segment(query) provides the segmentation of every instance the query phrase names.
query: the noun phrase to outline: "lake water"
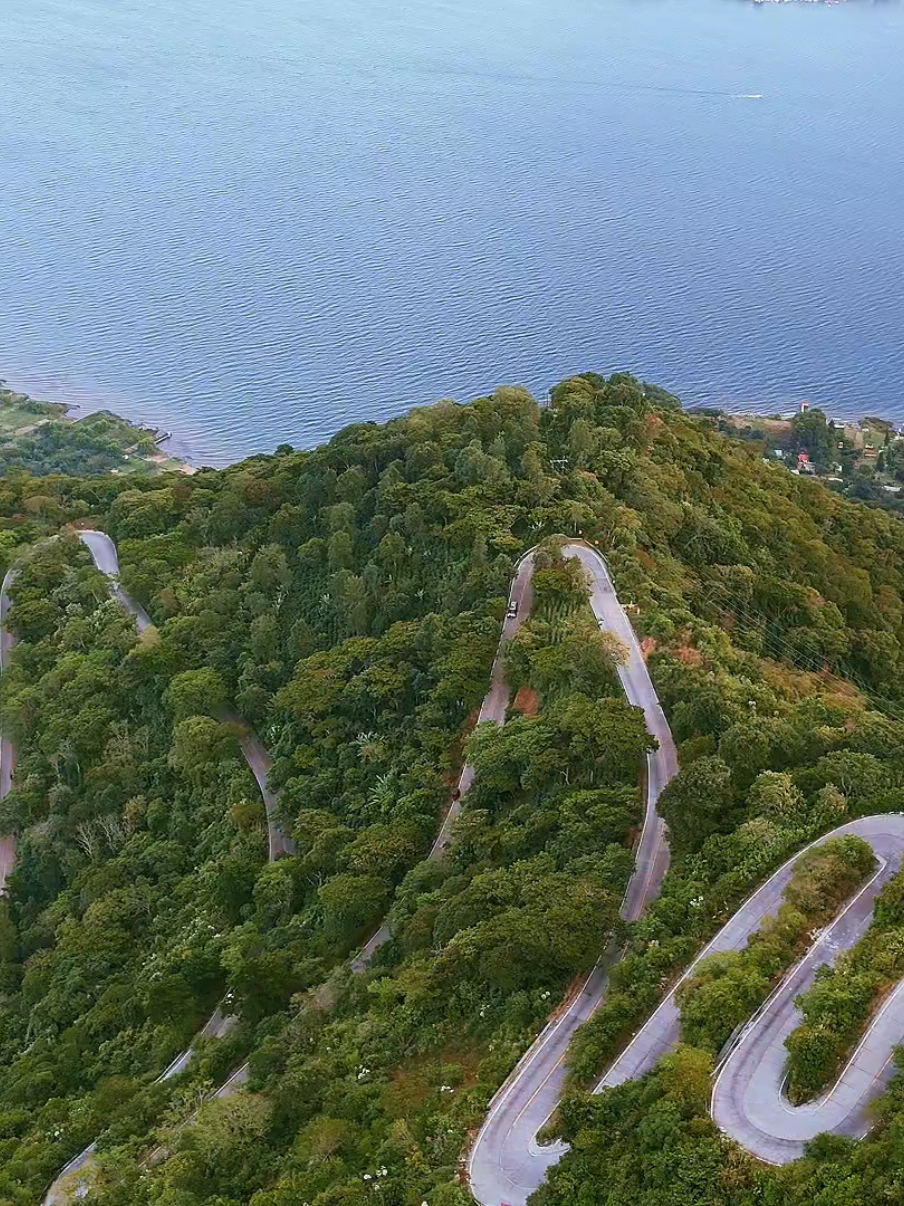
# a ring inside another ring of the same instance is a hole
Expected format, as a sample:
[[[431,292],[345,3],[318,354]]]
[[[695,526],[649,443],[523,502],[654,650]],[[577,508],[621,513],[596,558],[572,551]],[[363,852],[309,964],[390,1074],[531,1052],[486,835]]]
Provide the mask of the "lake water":
[[[895,4],[764,5],[718,0],[5,0],[0,106],[0,376],[43,396],[107,406],[177,432],[178,449],[216,465],[278,444],[313,445],[350,421],[385,417],[445,395],[465,400],[500,383],[523,383],[538,391],[573,371],[631,369],[693,401],[782,407],[807,397],[842,415],[873,411],[904,418],[904,9]]]

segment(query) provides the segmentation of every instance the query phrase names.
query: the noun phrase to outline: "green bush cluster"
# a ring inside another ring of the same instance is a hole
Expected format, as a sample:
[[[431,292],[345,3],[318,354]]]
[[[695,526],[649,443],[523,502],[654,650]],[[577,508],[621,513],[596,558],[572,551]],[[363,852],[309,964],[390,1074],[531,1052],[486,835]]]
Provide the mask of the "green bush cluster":
[[[768,917],[742,950],[717,953],[702,961],[693,975],[682,983],[675,996],[681,1011],[682,1041],[717,1055],[733,1033],[765,999],[776,981],[809,946],[813,932],[827,923],[876,865],[870,845],[858,837],[835,838],[804,853],[797,863],[785,891],[784,900],[774,917]]]
[[[884,888],[877,899],[872,922],[865,936],[851,949],[842,953],[832,966],[825,965],[817,971],[815,983],[795,1001],[804,1019],[788,1038],[787,1091],[792,1101],[799,1104],[818,1096],[834,1082],[883,996],[904,976],[904,872],[899,872]]]

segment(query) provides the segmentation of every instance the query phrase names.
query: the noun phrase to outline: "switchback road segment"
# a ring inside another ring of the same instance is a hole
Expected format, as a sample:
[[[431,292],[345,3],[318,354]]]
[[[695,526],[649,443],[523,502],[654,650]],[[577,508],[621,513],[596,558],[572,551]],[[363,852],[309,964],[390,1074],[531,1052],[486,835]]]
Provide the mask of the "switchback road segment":
[[[511,693],[504,677],[504,647],[530,614],[532,601],[531,586],[534,553],[531,549],[518,563],[510,592],[508,608],[491,674],[490,687],[481,707],[477,722],[504,723]],[[270,756],[254,733],[234,713],[228,712],[222,718],[236,724],[243,754],[258,783],[267,812],[270,862],[284,853],[294,853],[294,844],[280,829],[275,819],[278,798],[269,787]],[[139,633],[144,632],[152,622],[146,612],[122,588],[119,582],[119,562],[115,544],[107,534],[96,530],[79,531],[79,537],[88,548],[97,567],[110,580],[110,592],[135,619]],[[96,1147],[93,1142],[64,1167],[46,1193],[42,1206],[61,1206],[86,1190],[78,1174],[84,1174],[92,1162]],[[474,771],[467,763],[461,772],[458,787],[429,855],[432,860],[442,860],[451,843],[453,826],[461,812],[463,798],[473,782]],[[392,936],[385,921],[353,961],[351,970],[360,974],[368,969],[376,953]],[[228,1032],[235,1020],[218,1008],[197,1037],[219,1037]],[[245,1062],[212,1096],[226,1097],[241,1090],[249,1077],[249,1066]],[[192,1059],[193,1047],[188,1048],[174,1059],[157,1080],[165,1080],[183,1071]],[[3,617],[10,606],[5,579],[2,591]],[[12,640],[4,625],[0,634],[11,650]]]
[[[487,1117],[469,1154],[468,1173],[472,1193],[483,1206],[523,1206],[567,1148],[561,1143],[541,1145],[536,1137],[556,1108],[564,1086],[566,1053],[577,1028],[590,1018],[604,999],[608,984],[608,969],[619,954],[611,943],[578,992],[554,1020],[550,1022],[494,1098]],[[648,754],[644,824],[622,910],[623,919],[634,922],[659,893],[669,860],[664,823],[655,808],[662,790],[679,769],[672,736],[630,621],[616,594],[604,557],[591,546],[576,542],[566,545],[564,555],[577,557],[586,570],[591,584],[590,604],[601,626],[617,635],[627,649],[627,658],[617,671],[629,702],[643,710],[648,731],[657,739],[657,748]]]
[[[265,807],[267,821],[269,862],[295,849],[292,842],[282,830],[276,818],[278,799],[269,787],[268,781],[271,759],[258,738],[234,712],[225,712],[220,719],[236,726],[243,755],[258,784]],[[153,624],[147,613],[120,585],[118,556],[115,544],[107,534],[97,530],[84,530],[77,534],[88,549],[97,569],[108,578],[110,595],[134,618],[139,635]],[[59,1206],[70,1199],[73,1186],[78,1193],[78,1174],[90,1166],[96,1148],[93,1142],[63,1168],[45,1195],[44,1206]],[[236,1020],[219,1006],[199,1033],[198,1038],[223,1037],[234,1024]],[[8,587],[12,577],[8,573],[0,592],[3,625],[0,637],[3,642],[3,667],[6,667],[7,648],[11,653],[13,642],[4,622],[10,605]],[[193,1045],[178,1055],[157,1079],[163,1082],[183,1071],[192,1059],[194,1049]],[[8,763],[4,738],[1,799],[8,787],[5,767],[13,765],[12,756]]]
[[[855,835],[870,843],[877,860],[877,870],[814,941],[805,956],[789,971],[775,990],[744,1026],[718,1070],[712,1096],[712,1115],[718,1127],[755,1155],[768,1163],[783,1164],[803,1156],[806,1143],[823,1131],[862,1138],[871,1126],[870,1103],[894,1075],[893,1049],[904,1040],[904,980],[898,984],[872,1022],[836,1083],[818,1100],[795,1108],[784,1093],[786,1052],[785,1040],[801,1021],[794,999],[812,985],[820,965],[833,963],[841,953],[856,944],[869,927],[876,898],[890,878],[900,870],[904,853],[904,816],[896,813],[859,818],[825,835],[787,861],[743,905],[708,944],[602,1078],[595,1091],[643,1076],[680,1040],[680,1015],[674,995],[681,983],[693,976],[702,959],[715,953],[742,950],[767,917],[775,915],[799,860],[805,851],[837,837]]]

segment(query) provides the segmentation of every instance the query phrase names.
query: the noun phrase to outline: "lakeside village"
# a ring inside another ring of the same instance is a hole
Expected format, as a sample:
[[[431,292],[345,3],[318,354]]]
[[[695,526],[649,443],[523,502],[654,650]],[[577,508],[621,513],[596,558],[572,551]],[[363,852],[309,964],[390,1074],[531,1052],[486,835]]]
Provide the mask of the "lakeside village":
[[[726,435],[761,444],[764,461],[796,474],[817,477],[831,487],[853,498],[904,513],[904,427],[898,428],[893,422],[875,417],[865,417],[857,421],[836,420],[828,417],[823,411],[804,402],[796,414],[763,416],[709,409],[698,411],[712,417],[718,429]]]

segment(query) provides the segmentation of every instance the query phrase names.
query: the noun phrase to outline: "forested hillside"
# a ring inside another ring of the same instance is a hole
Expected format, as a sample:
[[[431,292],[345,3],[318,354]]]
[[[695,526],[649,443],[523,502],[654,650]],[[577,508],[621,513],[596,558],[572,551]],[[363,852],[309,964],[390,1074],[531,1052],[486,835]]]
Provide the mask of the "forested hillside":
[[[19,859],[0,913],[0,1202],[33,1206],[63,1163],[97,1137],[102,1164],[92,1199],[102,1206],[365,1206],[459,1206],[470,1201],[457,1162],[489,1099],[577,974],[593,965],[617,920],[641,814],[640,773],[650,740],[612,670],[620,651],[594,626],[579,578],[547,543],[535,574],[536,609],[507,654],[514,701],[509,724],[469,733],[489,681],[514,563],[525,549],[560,532],[597,542],[638,627],[684,768],[663,797],[675,861],[659,903],[632,929],[606,1005],[578,1038],[563,1126],[576,1146],[537,1197],[544,1203],[821,1203],[897,1200],[904,1107],[897,1089],[867,1142],[818,1141],[811,1161],[767,1171],[721,1140],[707,1117],[708,1043],[683,1048],[649,1079],[589,1100],[581,1092],[744,895],[803,842],[854,815],[903,808],[904,527],[898,517],[866,508],[772,466],[650,385],[589,374],[561,383],[547,409],[514,388],[465,406],[445,402],[386,424],[355,425],[311,453],[284,448],[226,470],[145,479],[7,476],[0,484],[0,557],[19,566],[8,621],[21,641],[2,683],[3,724],[20,750],[15,787],[0,807],[0,831],[21,834]],[[272,752],[281,819],[298,852],[268,865],[264,811],[225,706],[252,724]],[[125,588],[147,608],[155,625],[139,638],[76,539],[41,540],[89,522],[117,539]],[[226,1039],[206,1041],[181,1077],[153,1082],[223,997],[240,1020]],[[477,776],[446,859],[425,860],[467,748]],[[353,974],[348,959],[389,913],[393,935],[368,972]],[[248,1055],[248,1091],[221,1100],[204,1099]],[[749,1000],[749,976],[709,994],[713,1012]],[[711,1023],[702,994],[697,1035]]]

